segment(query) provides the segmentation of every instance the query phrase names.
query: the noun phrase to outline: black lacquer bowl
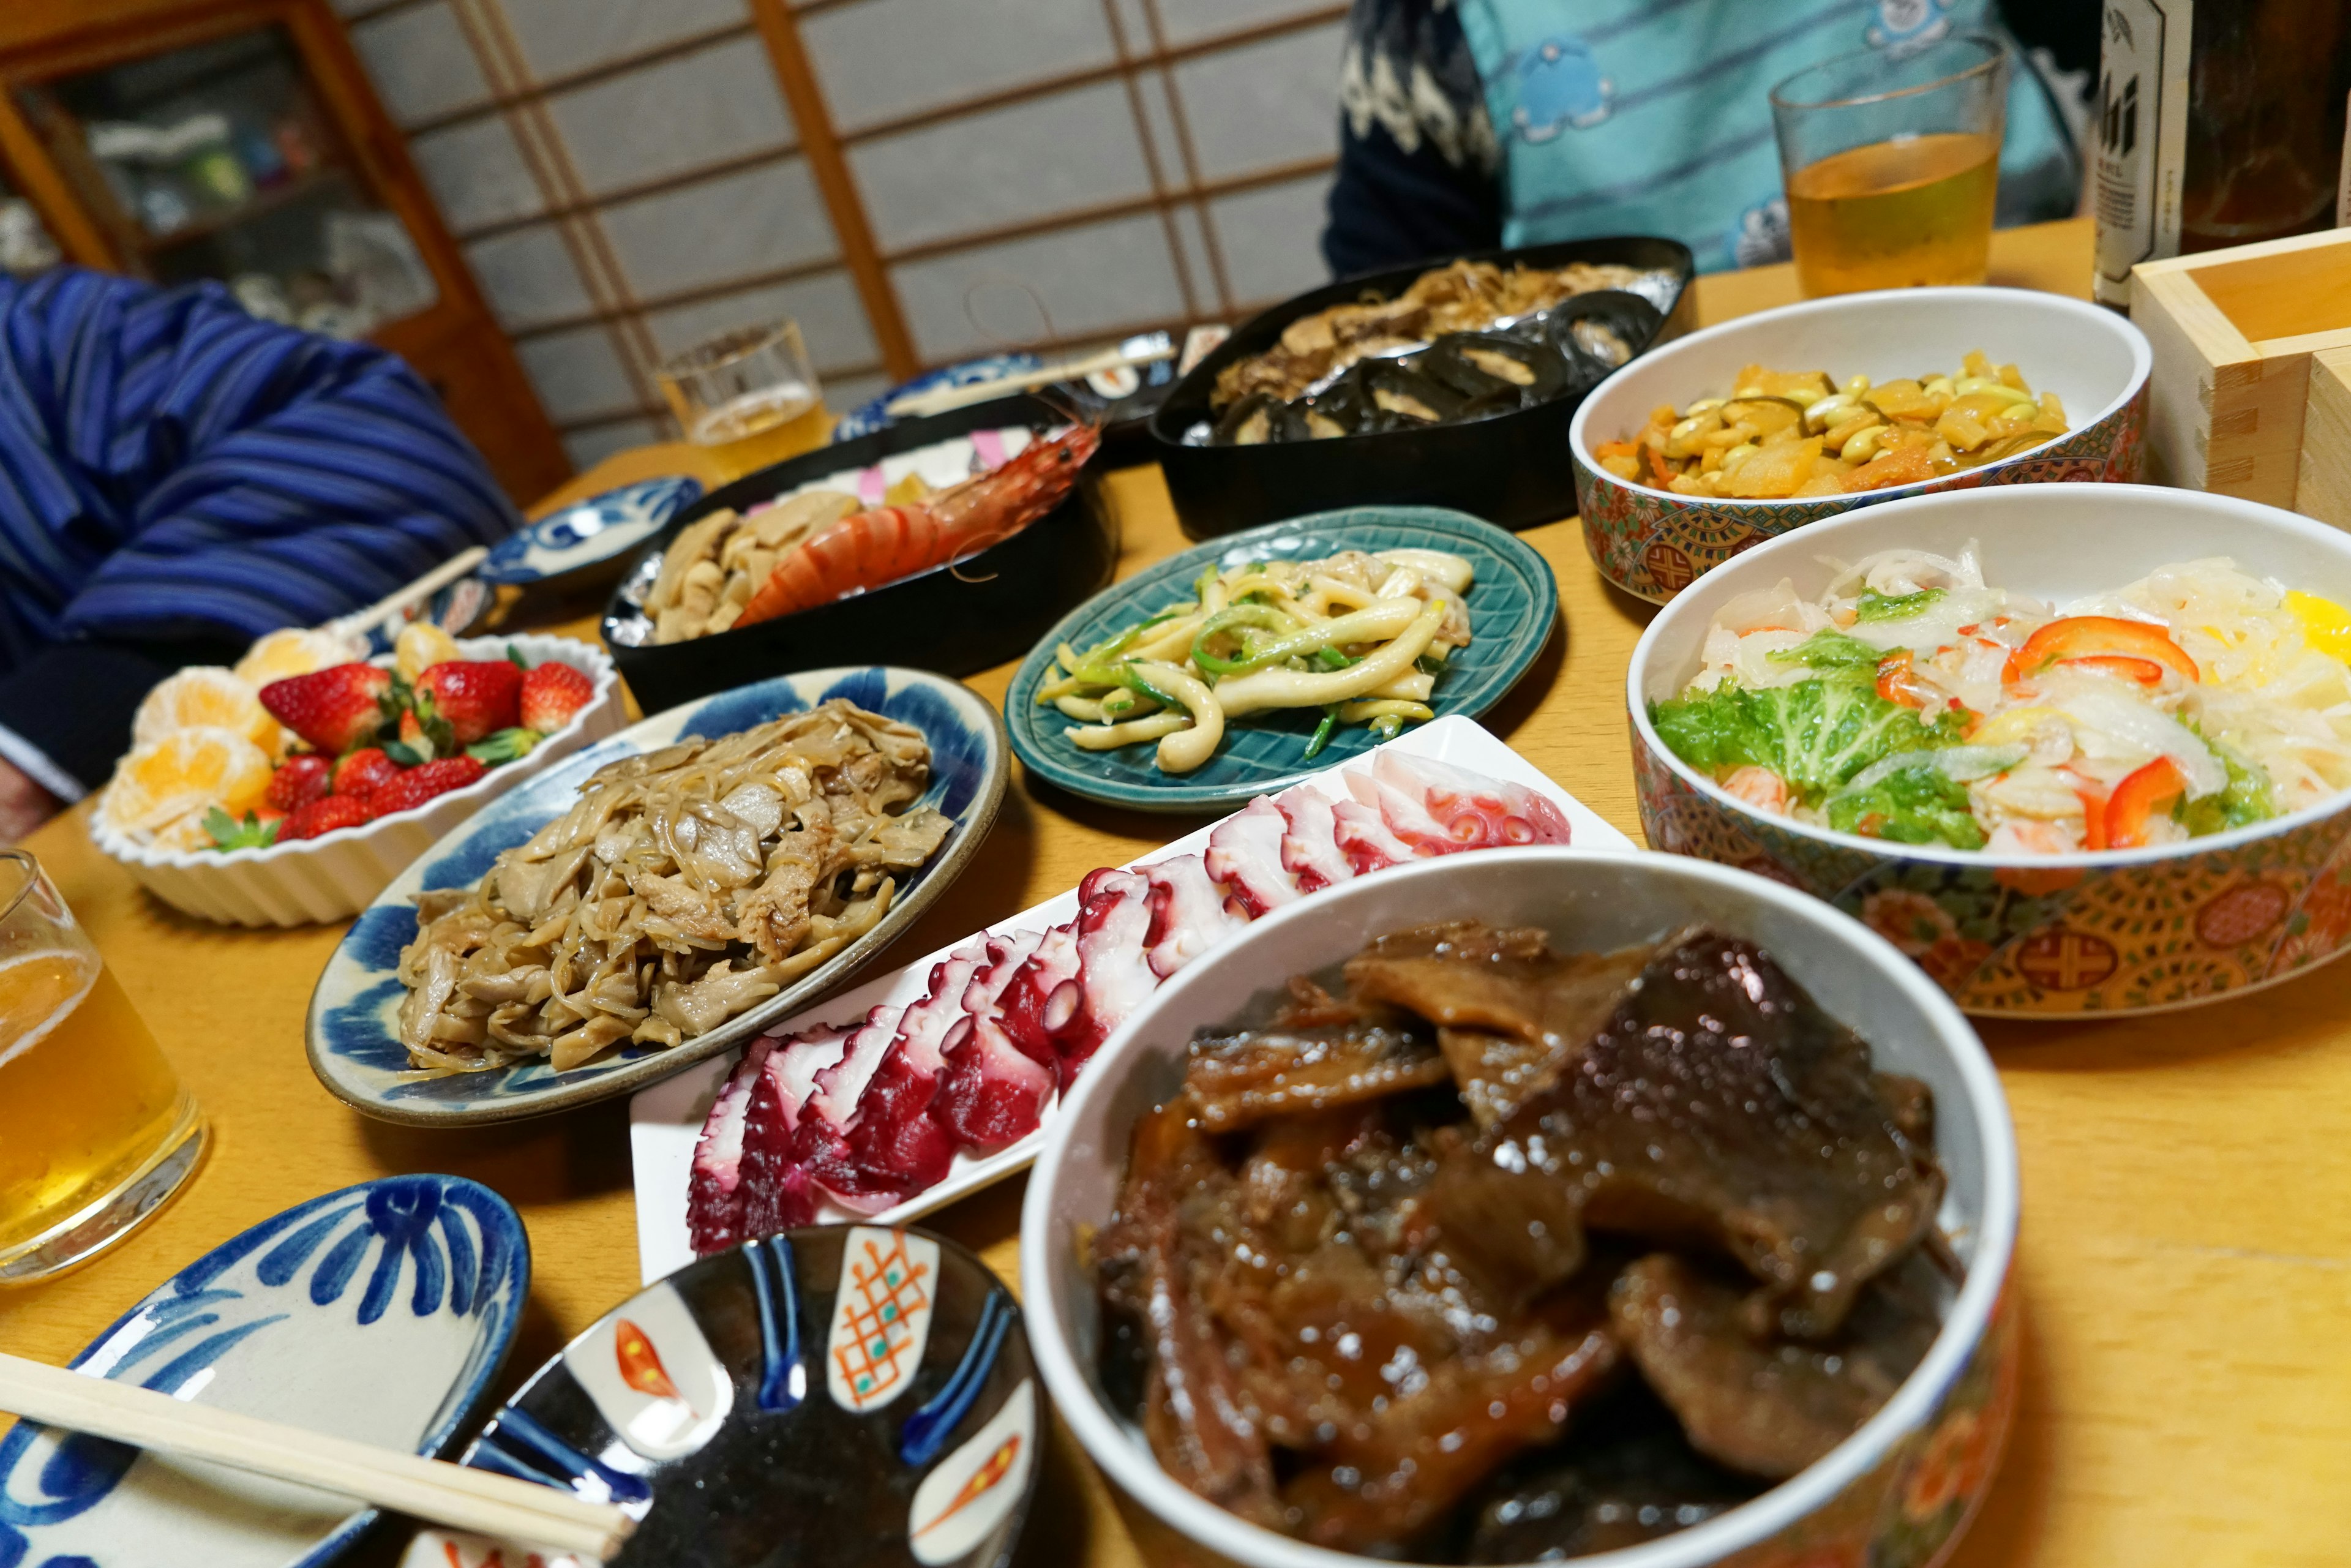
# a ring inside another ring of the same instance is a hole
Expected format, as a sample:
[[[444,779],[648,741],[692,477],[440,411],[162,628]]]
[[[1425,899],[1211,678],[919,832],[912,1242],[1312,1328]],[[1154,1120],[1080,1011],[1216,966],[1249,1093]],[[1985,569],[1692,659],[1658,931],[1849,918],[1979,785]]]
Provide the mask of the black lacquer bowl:
[[[1117,550],[1114,530],[1085,475],[1061,506],[1018,534],[961,560],[804,612],[693,640],[657,645],[641,607],[660,570],[661,554],[684,528],[721,507],[743,510],[810,483],[976,430],[1026,423],[1040,430],[1068,424],[1067,414],[1035,398],[1004,399],[902,423],[762,469],[716,490],[679,514],[630,564],[606,609],[601,631],[615,663],[645,713],[659,711],[772,675],[872,658],[958,677],[1019,657],[1065,612],[1107,582]]]
[[[1425,272],[1463,259],[1555,268],[1572,262],[1616,263],[1672,274],[1670,295],[1655,302],[1666,319],[1656,342],[1687,330],[1694,319],[1689,288],[1695,261],[1687,246],[1664,238],[1633,236],[1579,240],[1439,257],[1411,267],[1345,279],[1295,298],[1257,315],[1185,377],[1150,423],[1151,435],[1185,533],[1203,539],[1296,515],[1365,504],[1415,504],[1457,508],[1514,529],[1564,518],[1576,510],[1568,433],[1581,393],[1487,418],[1369,434],[1244,445],[1186,445],[1185,431],[1210,416],[1210,396],[1224,367],[1272,347],[1290,322],[1337,304],[1398,296]]]
[[[695,1261],[608,1312],[530,1378],[468,1448],[463,1462],[622,1504],[638,1524],[608,1568],[1002,1568],[1016,1544],[1039,1476],[1048,1415],[1013,1294],[967,1249],[918,1229],[831,1225],[796,1230]],[[461,1539],[451,1559],[469,1564],[486,1543]]]

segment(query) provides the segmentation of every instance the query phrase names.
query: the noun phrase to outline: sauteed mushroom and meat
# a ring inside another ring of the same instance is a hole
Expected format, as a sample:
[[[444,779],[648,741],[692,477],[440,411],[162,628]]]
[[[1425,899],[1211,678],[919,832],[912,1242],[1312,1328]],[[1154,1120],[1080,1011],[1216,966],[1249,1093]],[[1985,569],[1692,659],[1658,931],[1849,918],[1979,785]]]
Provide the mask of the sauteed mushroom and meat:
[[[1874,1070],[1870,1050],[1750,943],[1702,927],[1625,953],[1557,954],[1541,932],[1459,923],[1385,936],[1348,963],[1342,996],[1302,977],[1267,1025],[1195,1038],[1181,1092],[1140,1121],[1115,1214],[1089,1241],[1105,1312],[1102,1382],[1176,1479],[1238,1515],[1323,1547],[1426,1562],[1521,1563],[1628,1546],[1708,1519],[1821,1458],[1887,1400],[1934,1341],[1958,1266],[1935,1227],[1944,1186],[1925,1084]]]
[[[823,963],[881,921],[898,888],[941,847],[951,821],[920,801],[927,785],[930,751],[918,730],[837,699],[736,734],[690,741],[610,763],[582,782],[577,803],[520,846],[502,852],[476,886],[418,894],[420,932],[400,956],[400,1033],[414,1067],[449,1071],[488,1070],[543,1058],[563,1071],[624,1042],[670,1047],[719,1027]]]

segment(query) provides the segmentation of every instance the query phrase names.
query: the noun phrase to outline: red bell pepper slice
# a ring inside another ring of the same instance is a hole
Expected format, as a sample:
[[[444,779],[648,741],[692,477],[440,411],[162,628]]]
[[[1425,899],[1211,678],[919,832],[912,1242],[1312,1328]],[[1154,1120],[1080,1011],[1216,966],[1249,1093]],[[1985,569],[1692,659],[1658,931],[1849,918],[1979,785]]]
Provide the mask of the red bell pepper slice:
[[[1920,679],[1916,673],[1912,652],[1898,649],[1880,661],[1876,670],[1876,691],[1881,699],[1924,711],[1944,706],[1945,695]]]
[[[2192,684],[2199,680],[2199,672],[2192,658],[2160,628],[2146,622],[2107,616],[2074,616],[2053,621],[2040,627],[2009,657],[2002,680],[2011,683],[2058,660],[2103,655],[2120,655],[2148,660],[2174,671]]]
[[[2166,667],[2153,660],[2128,655],[2097,654],[2063,659],[2057,662],[2066,665],[2084,668],[2136,683],[2152,688],[2160,685]]]
[[[2104,822],[2105,847],[2120,849],[2145,845],[2148,823],[2186,791],[2186,780],[2170,758],[2162,756],[2133,772],[2117,784],[2106,802]]]

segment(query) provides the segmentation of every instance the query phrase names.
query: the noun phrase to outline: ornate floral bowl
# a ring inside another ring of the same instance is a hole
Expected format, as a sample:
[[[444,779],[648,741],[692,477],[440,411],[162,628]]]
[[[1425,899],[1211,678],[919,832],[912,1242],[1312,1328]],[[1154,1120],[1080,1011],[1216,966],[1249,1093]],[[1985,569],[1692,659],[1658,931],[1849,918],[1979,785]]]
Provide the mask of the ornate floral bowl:
[[[2151,350],[2143,334],[2125,318],[2081,301],[2013,288],[1899,289],[1841,296],[1755,314],[1659,346],[1627,364],[1586,397],[1569,430],[1576,493],[1589,553],[1609,582],[1638,597],[1663,603],[1729,559],[1792,529],[1893,499],[1984,486],[2053,481],[2136,482],[2141,476]],[[1788,371],[1820,368],[1839,378],[1865,372],[1876,379],[1954,371],[1971,349],[2018,365],[2032,388],[2059,394],[2073,427],[2065,436],[2008,459],[1927,482],[1848,496],[1778,500],[1716,500],[1623,481],[1598,465],[1593,449],[1638,432],[1653,408],[1729,393],[1737,371],[1752,362]]]
[[[1669,753],[1649,722],[1647,704],[1677,695],[1698,666],[1704,634],[1717,610],[1734,595],[1787,579],[1806,596],[1825,587],[1834,565],[1899,545],[1949,554],[1975,542],[1990,581],[2057,601],[2128,583],[2159,565],[2224,553],[2246,569],[2340,602],[2351,595],[2351,536],[2291,513],[2232,498],[2154,487],[2054,485],[1914,499],[1839,517],[1757,549],[1711,575],[1658,614],[1639,641],[1628,668],[1627,695],[1641,818],[1651,847],[1736,865],[1807,891],[1865,922],[1914,958],[1965,1010],[1981,1015],[2051,1017],[2174,1010],[2283,979],[2340,954],[2351,942],[2351,794],[2267,822],[2176,845],[2059,856],[2011,857],[1901,844],[1799,824],[1753,810]]]
[[[1159,988],[1102,1047],[1057,1117],[1029,1183],[1021,1235],[1022,1287],[1036,1363],[1059,1412],[1118,1490],[1145,1557],[1154,1563],[1269,1568],[1366,1568],[1366,1559],[1305,1544],[1249,1522],[1189,1492],[1162,1470],[1137,1431],[1106,1403],[1096,1374],[1101,1330],[1093,1282],[1080,1260],[1080,1239],[1111,1214],[1135,1119],[1176,1089],[1192,1033],[1264,1008],[1293,974],[1328,971],[1377,933],[1457,917],[1545,927],[1561,946],[1614,949],[1702,920],[1760,944],[1833,1015],[1868,1039],[1882,1069],[1918,1076],[1934,1089],[1939,1155],[1950,1179],[1940,1222],[1967,1267],[1928,1354],[1885,1406],[1823,1459],[1750,1502],[1651,1544],[1585,1560],[1598,1568],[1792,1568],[1794,1563],[1915,1568],[1938,1559],[1987,1490],[2016,1398],[2017,1343],[2004,1288],[2018,1218],[2018,1172],[2012,1128],[2001,1087],[1982,1045],[1950,1001],[1883,939],[1783,885],[1720,867],[1651,854],[1531,849],[1446,857],[1359,880],[1273,913]]]

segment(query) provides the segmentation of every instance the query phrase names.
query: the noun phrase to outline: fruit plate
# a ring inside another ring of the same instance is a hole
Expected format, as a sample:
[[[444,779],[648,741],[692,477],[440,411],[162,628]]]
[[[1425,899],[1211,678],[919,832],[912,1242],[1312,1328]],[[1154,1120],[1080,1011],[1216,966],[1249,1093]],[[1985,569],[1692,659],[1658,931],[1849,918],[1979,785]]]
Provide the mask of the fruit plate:
[[[531,1272],[523,1222],[496,1192],[455,1176],[402,1174],[310,1198],[227,1240],[152,1291],[72,1359],[78,1372],[392,1449],[438,1456],[454,1451],[472,1429],[520,1322]],[[318,1568],[344,1557],[378,1514],[348,1498],[23,1423],[0,1437],[0,1563],[104,1568]]]
[[[652,1282],[691,1262],[695,1255],[686,1219],[689,1185],[700,1130],[742,1052],[731,1050],[639,1093],[632,1101],[631,1134],[642,1278]],[[1451,716],[1410,731],[1376,750],[1425,758],[1533,791],[1558,808],[1567,820],[1572,846],[1612,851],[1636,848],[1628,839],[1491,734],[1469,719]],[[877,1009],[910,1003],[926,992],[935,968],[964,945],[960,941],[771,1024],[769,1033],[790,1033],[855,1021]],[[1027,1167],[1050,1131],[1052,1107],[1047,1106],[1045,1126],[999,1149],[958,1152],[944,1179],[874,1217],[873,1223],[899,1224],[934,1210]],[[1081,904],[1075,888],[992,925],[982,936],[1039,933],[1073,919]],[[1128,863],[1143,868],[1205,852],[1217,825],[1210,824]],[[1332,799],[1350,793],[1343,774],[1369,775],[1374,758],[1361,757],[1318,770],[1310,779]],[[819,1219],[850,1221],[861,1216],[829,1197],[816,1209]]]
[[[707,1259],[617,1305],[536,1372],[475,1440],[465,1464],[616,1502],[636,1521],[632,1534],[601,1568],[706,1568],[719,1564],[824,1564],[828,1568],[1003,1568],[1011,1557],[1040,1474],[1046,1413],[1014,1295],[973,1253],[951,1240],[911,1229],[832,1226],[801,1229]],[[400,1560],[402,1568],[598,1568],[598,1564],[530,1544],[426,1529]]]
[[[1000,724],[991,707],[956,681],[897,667],[866,666],[806,672],[766,680],[648,718],[580,753],[446,835],[388,885],[350,929],[320,974],[307,1017],[308,1052],[313,1071],[334,1095],[369,1117],[422,1126],[480,1125],[568,1110],[634,1090],[684,1070],[826,995],[855,976],[955,881],[985,839],[1000,803],[1008,771]],[[931,779],[921,803],[935,807],[954,822],[946,841],[872,930],[775,997],[674,1049],[626,1044],[563,1073],[542,1062],[474,1072],[429,1073],[413,1070],[398,1037],[397,1010],[406,990],[395,974],[401,952],[418,930],[413,898],[421,891],[473,886],[503,850],[519,845],[571,806],[580,782],[607,764],[687,739],[737,732],[836,697],[915,727],[931,748]]]
[[[1379,744],[1366,726],[1338,727],[1320,758],[1309,762],[1303,755],[1321,710],[1280,710],[1233,722],[1214,757],[1192,773],[1162,773],[1148,743],[1102,753],[1080,749],[1064,734],[1074,722],[1035,696],[1061,643],[1083,650],[1186,598],[1203,568],[1279,559],[1311,559],[1350,549],[1431,549],[1463,556],[1476,573],[1468,595],[1472,642],[1454,653],[1428,704],[1437,716],[1477,717],[1497,704],[1534,663],[1559,616],[1555,580],[1548,564],[1514,535],[1465,513],[1435,507],[1386,506],[1320,513],[1222,537],[1180,553],[1095,595],[1054,626],[1025,658],[1008,689],[1004,710],[1013,749],[1031,774],[1081,796],[1132,809],[1169,812],[1226,810],[1299,781]]]
[[[97,846],[163,902],[204,920],[246,926],[291,926],[348,918],[364,909],[402,870],[483,807],[586,746],[620,729],[626,718],[622,690],[612,663],[601,649],[573,638],[526,634],[459,641],[459,656],[468,660],[504,660],[512,649],[532,666],[550,659],[570,664],[589,676],[595,689],[587,706],[524,757],[492,768],[475,783],[366,823],[290,843],[228,851],[177,851],[144,846],[89,816],[89,832]],[[390,666],[388,654],[372,662]]]

